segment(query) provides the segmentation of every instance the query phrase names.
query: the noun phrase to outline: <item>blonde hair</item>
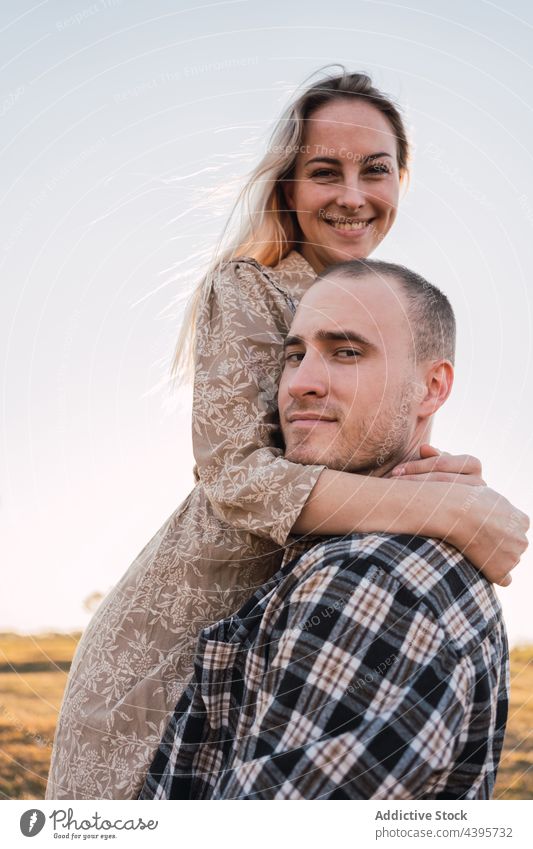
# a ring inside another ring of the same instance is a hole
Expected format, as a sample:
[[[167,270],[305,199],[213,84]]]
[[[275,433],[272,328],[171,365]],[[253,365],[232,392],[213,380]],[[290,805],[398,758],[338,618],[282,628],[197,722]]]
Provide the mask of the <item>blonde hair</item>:
[[[319,107],[340,98],[357,97],[375,106],[388,120],[396,137],[400,178],[408,172],[409,145],[403,119],[398,108],[390,98],[373,86],[371,78],[365,73],[350,73],[340,64],[342,70],[340,74],[328,75],[303,90],[284,111],[271,134],[267,151],[239,193],[214,253],[209,269],[194,291],[187,306],[178,339],[171,374],[178,381],[190,379],[193,373],[196,326],[202,301],[209,296],[214,280],[224,263],[236,257],[247,256],[268,267],[276,266],[300,241],[301,236],[294,210],[288,209],[282,184],[292,178],[298,152],[303,145],[306,122]],[[235,235],[231,235],[232,224],[238,215],[241,221]]]

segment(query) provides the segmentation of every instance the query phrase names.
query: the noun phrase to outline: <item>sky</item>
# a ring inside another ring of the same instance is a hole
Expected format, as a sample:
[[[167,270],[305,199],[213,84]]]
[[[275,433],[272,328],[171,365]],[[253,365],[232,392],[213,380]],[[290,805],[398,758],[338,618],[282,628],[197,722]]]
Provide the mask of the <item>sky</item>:
[[[186,295],[200,275],[202,258],[215,244],[242,180],[264,151],[270,130],[296,87],[321,66],[335,62],[372,74],[375,84],[398,100],[405,112],[414,151],[411,179],[393,229],[374,256],[410,266],[446,291],[456,310],[459,332],[455,389],[434,425],[434,443],[443,450],[480,456],[486,481],[526,512],[533,513],[531,477],[533,208],[531,57],[533,10],[526,0],[458,2],[288,2],[245,0],[208,3],[108,0],[74,2],[9,0],[0,4],[0,229],[0,365],[1,369],[0,538],[1,568],[0,631],[58,631],[83,628],[90,617],[83,604],[92,593],[108,591],[191,488],[190,391],[170,388],[168,374]],[[533,554],[525,554],[509,589],[499,591],[512,643],[533,642]]]

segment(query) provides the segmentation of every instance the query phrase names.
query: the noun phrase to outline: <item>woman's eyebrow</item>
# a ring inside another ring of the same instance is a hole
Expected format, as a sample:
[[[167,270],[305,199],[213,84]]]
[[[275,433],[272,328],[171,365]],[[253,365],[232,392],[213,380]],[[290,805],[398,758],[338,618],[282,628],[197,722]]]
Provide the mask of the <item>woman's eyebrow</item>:
[[[376,153],[372,153],[360,158],[358,157],[352,157],[353,160],[359,162],[364,165],[375,159],[385,157],[393,158],[391,153],[385,152],[378,152]],[[341,161],[342,158],[329,157],[323,156],[318,156],[312,158],[305,163],[305,166],[318,162],[338,165]]]
[[[340,159],[331,157],[319,156],[309,159],[305,164],[306,166],[316,162],[321,162],[329,164],[339,164]]]

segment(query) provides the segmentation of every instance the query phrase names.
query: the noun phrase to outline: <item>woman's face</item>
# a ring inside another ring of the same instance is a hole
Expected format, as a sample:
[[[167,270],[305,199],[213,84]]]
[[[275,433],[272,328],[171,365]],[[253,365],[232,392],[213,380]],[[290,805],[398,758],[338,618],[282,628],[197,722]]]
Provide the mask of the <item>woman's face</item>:
[[[294,177],[284,185],[288,206],[295,211],[302,235],[301,251],[317,273],[330,264],[369,256],[388,232],[395,219],[398,205],[400,177],[397,160],[397,144],[393,129],[386,117],[375,107],[358,99],[338,99],[317,109],[308,120],[303,143],[297,155]]]

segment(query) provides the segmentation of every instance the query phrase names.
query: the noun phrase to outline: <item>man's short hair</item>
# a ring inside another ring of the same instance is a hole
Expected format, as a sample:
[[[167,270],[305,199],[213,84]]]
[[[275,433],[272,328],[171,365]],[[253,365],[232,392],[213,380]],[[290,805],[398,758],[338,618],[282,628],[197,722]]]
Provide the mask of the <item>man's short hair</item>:
[[[456,325],[454,313],[448,298],[435,286],[418,274],[401,265],[377,260],[360,259],[341,262],[327,267],[319,274],[317,279],[324,279],[333,274],[355,279],[374,274],[379,277],[393,278],[399,282],[408,303],[408,313],[414,346],[414,355],[417,363],[429,360],[448,359],[453,365],[455,356]]]

